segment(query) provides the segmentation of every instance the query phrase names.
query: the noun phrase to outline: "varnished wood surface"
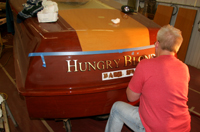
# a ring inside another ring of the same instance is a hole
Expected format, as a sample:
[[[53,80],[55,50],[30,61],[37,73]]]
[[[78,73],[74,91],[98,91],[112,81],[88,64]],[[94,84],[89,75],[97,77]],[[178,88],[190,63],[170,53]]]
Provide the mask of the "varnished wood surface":
[[[162,5],[158,5],[157,8],[153,21],[162,27],[163,26],[169,24],[170,24],[171,19],[173,11],[173,7]]]
[[[132,52],[132,51],[124,53],[119,52],[119,53],[96,55],[64,56],[45,56],[45,59],[47,66],[46,68],[42,67],[42,63],[41,56],[33,57],[28,57],[28,54],[32,52],[51,52],[82,51],[82,49],[75,27],[70,26],[73,24],[66,22],[61,16],[56,23],[38,23],[35,17],[26,19],[23,23],[16,23],[16,17],[18,10],[16,1],[11,6],[14,11],[13,11],[16,32],[14,42],[14,52],[16,68],[16,79],[19,92],[24,95],[26,100],[28,109],[31,117],[36,118],[63,118],[96,115],[109,113],[111,107],[114,102],[118,100],[128,101],[125,95],[125,90],[131,77],[123,78],[116,80],[102,81],[102,73],[124,69],[134,68],[135,66],[129,65],[123,68],[124,62],[120,60],[119,67],[111,65],[111,61],[118,59],[124,59],[124,55],[130,55],[138,57],[137,59],[141,56],[154,53],[154,48]],[[134,42],[147,40],[149,45],[156,41],[156,34],[159,28],[158,28],[157,24],[149,22],[147,18],[137,15],[134,24],[131,20],[130,24],[124,24],[123,28],[127,29],[141,21],[142,24],[136,25],[139,27],[145,27],[146,33],[140,33],[150,37],[150,40],[139,37],[134,38]],[[72,60],[79,60],[78,64],[86,62],[92,63],[101,62],[101,64],[107,64],[107,66],[98,67],[84,71],[82,70],[76,71],[72,68],[73,72],[67,72],[67,64],[66,60]],[[127,14],[124,14],[118,11],[118,16],[127,18]],[[89,100],[97,101],[96,104],[87,102]],[[113,48],[115,50],[115,42],[112,42]],[[77,100],[81,100],[82,104],[78,104]],[[88,39],[94,39],[94,37],[88,36]],[[84,112],[80,112],[80,107],[82,107]],[[70,109],[72,112],[62,112]],[[104,27],[104,24],[99,24],[100,26]],[[128,18],[133,18],[133,14]],[[143,24],[144,21],[149,24]],[[70,105],[68,104],[75,104],[76,105]],[[147,33],[148,29],[150,33]],[[121,95],[121,97],[115,95]]]
[[[30,18],[25,21],[25,22],[20,24],[16,24],[16,35],[20,35],[15,39],[19,42],[15,44],[18,48],[22,47],[24,47],[17,52],[17,51],[14,53],[18,53],[20,58],[20,55],[23,59],[24,57],[23,61],[20,61],[18,67],[22,67],[23,66],[22,70],[19,69],[18,71],[22,71],[22,77],[21,77],[23,85],[20,87],[24,87],[24,83],[27,72],[26,70],[28,66],[28,61],[32,62],[31,63],[30,65],[35,63],[36,65],[36,62],[39,67],[41,67],[41,59],[40,57],[29,58],[25,58],[28,56],[28,53],[37,51],[38,52],[44,52],[69,51],[69,50],[76,51],[80,51],[81,49],[75,32],[72,27],[67,24],[61,17],[57,23],[46,24],[38,24],[37,19],[35,18]],[[43,86],[52,86],[50,85],[58,86],[57,84],[62,80],[53,81],[49,81],[45,83],[44,81],[39,81],[43,83],[37,84],[37,80],[41,80],[43,78],[33,78],[35,77],[28,79],[27,85],[29,89],[40,89],[40,86],[44,88]],[[153,31],[150,27],[149,31],[150,39],[150,43],[154,42],[156,38],[156,34],[157,28],[153,29]],[[30,71],[27,75],[32,74],[44,76],[45,74],[45,70],[47,69],[41,68],[40,69],[39,73],[34,70],[28,70]],[[46,57],[48,65],[50,59],[50,63],[55,64],[60,64],[55,61],[57,61],[57,57]],[[26,40],[27,41],[23,42],[25,40],[19,40],[20,36],[23,36]],[[50,71],[54,71],[56,69],[60,70],[63,68],[56,68],[50,69]],[[71,81],[65,81],[65,85],[67,82],[71,83],[72,81],[76,79],[72,77]],[[106,55],[102,57],[105,58],[112,59],[114,58],[110,58]],[[90,61],[91,57],[89,57],[86,61]],[[33,80],[35,81],[31,84],[32,83],[28,80]],[[23,27],[25,31],[21,31],[23,30],[19,27]],[[63,58],[63,62],[65,62],[65,57],[61,57]],[[48,76],[51,76],[49,72],[47,72]],[[138,38],[139,40],[143,40],[142,38]],[[20,50],[25,50],[21,53]],[[102,60],[100,57],[98,61]],[[96,77],[91,77],[94,79],[96,79]],[[88,82],[88,84],[93,84],[90,82]],[[86,78],[86,79],[90,79],[91,78]],[[63,83],[60,85],[64,85]],[[86,73],[89,74],[90,72]],[[64,74],[64,72],[61,73]],[[51,89],[51,87],[48,88]],[[33,25],[31,26],[28,25]],[[58,28],[55,27],[60,27]],[[42,42],[41,44],[39,43]],[[84,56],[83,59],[85,58]],[[116,58],[117,59],[120,57]],[[33,69],[35,68],[34,66]]]
[[[179,8],[179,9],[176,20],[174,27],[175,27],[181,30],[182,31],[183,41],[183,42],[177,54],[177,55],[180,60],[184,62],[186,56],[189,43],[192,31],[194,22],[196,17],[196,14],[197,10],[183,8]]]
[[[126,95],[125,89],[120,89],[122,90],[116,90],[105,92],[93,93],[89,94],[85,94],[62,96],[35,96],[37,97],[31,96],[26,96],[27,108],[29,112],[29,116],[33,118],[49,118],[54,119],[59,118],[63,119],[64,118],[72,118],[83,117],[99,115],[107,114],[109,113],[113,103],[116,101],[121,101],[128,102]],[[138,101],[132,103],[133,105],[137,105]]]
[[[141,24],[137,21],[128,16],[127,18],[123,18],[124,14],[120,11],[113,9],[79,9],[75,10],[63,10],[59,11],[59,15],[67,21],[77,32],[81,46],[83,51],[88,51],[107,50],[120,49],[133,48],[145,46],[150,45],[149,34],[148,28]],[[118,24],[114,24],[111,20],[113,19],[117,19],[117,18],[121,20]]]

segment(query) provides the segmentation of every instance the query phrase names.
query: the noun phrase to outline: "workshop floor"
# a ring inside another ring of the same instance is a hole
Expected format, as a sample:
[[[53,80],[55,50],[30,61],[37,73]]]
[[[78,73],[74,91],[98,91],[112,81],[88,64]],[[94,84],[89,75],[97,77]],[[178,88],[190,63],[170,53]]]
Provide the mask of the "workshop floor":
[[[10,117],[9,120],[9,124],[11,132],[61,132],[65,132],[62,121],[49,120],[37,119],[30,119],[27,112],[25,100],[18,92],[16,88],[15,79],[14,67],[13,60],[13,52],[12,48],[4,48],[2,53],[2,57],[0,59],[0,92],[2,93],[6,93],[8,96],[7,102],[10,109],[13,115],[19,126],[15,127]],[[193,67],[189,66],[191,76],[191,80],[189,86],[189,99],[188,104],[189,108],[198,113],[200,113],[200,107],[199,103],[200,99],[200,70]],[[72,128],[72,132],[102,132],[104,131],[107,120],[99,121],[93,119],[89,117],[85,118],[83,118],[71,119]],[[191,124],[192,128],[191,132],[199,132],[200,128],[200,119],[197,115],[191,114],[191,118],[192,120]],[[2,35],[5,41],[4,42],[5,45],[11,45],[12,47],[12,41],[13,37],[11,34],[3,33]],[[125,126],[124,125],[122,132],[133,132],[130,130]]]

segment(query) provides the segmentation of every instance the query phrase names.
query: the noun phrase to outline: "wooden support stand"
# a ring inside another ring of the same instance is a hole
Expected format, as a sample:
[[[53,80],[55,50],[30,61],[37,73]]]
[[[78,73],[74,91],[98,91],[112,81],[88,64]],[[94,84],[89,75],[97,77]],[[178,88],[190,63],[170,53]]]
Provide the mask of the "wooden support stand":
[[[5,99],[1,104],[2,116],[0,119],[0,132],[10,132],[10,130],[8,120],[8,115],[10,117],[13,122],[16,128],[17,126],[18,128],[18,125],[13,116],[10,110],[6,101]],[[4,97],[3,94],[0,94],[0,96]]]
[[[10,132],[9,124],[8,121],[6,109],[5,102],[3,101],[1,105],[2,111],[2,115],[1,119],[2,121],[0,122],[4,123],[0,125],[4,127],[2,128],[1,128],[3,132],[3,128],[5,131],[6,132]]]

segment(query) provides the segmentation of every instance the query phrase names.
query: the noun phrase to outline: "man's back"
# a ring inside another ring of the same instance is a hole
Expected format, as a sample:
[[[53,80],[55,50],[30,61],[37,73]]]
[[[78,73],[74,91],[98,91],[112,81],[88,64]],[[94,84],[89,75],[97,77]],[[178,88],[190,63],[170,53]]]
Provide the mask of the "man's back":
[[[138,93],[142,93],[140,97],[140,102],[139,111],[142,122],[145,128],[146,132],[151,131],[155,132],[166,131],[186,132],[190,131],[190,116],[188,111],[187,100],[188,90],[189,74],[187,66],[172,55],[162,55],[158,57],[153,59],[141,61],[138,65],[134,75],[128,87],[134,92]]]

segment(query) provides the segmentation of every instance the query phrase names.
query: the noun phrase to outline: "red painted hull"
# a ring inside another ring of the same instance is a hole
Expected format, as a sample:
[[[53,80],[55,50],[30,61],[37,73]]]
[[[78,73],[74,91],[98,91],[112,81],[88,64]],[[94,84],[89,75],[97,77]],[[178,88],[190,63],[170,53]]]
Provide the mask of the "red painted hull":
[[[117,50],[86,52],[82,51],[81,45],[75,29],[72,30],[72,28],[63,18],[59,17],[58,21],[54,23],[38,23],[37,18],[29,18],[21,23],[16,23],[17,14],[20,10],[19,5],[21,1],[17,4],[14,0],[10,0],[10,4],[12,9],[15,23],[14,50],[15,62],[16,79],[18,91],[25,97],[29,114],[31,118],[69,118],[89,116],[100,115],[109,113],[113,103],[120,100],[123,101],[128,102],[125,92],[132,75],[134,73],[134,69],[141,59],[147,58],[151,58],[154,53],[154,47],[150,45],[156,41],[156,36],[159,26],[154,23],[150,20],[139,14],[136,16],[130,13],[130,18],[134,19],[144,25],[148,29],[150,42],[149,46],[125,49],[117,49]],[[134,105],[138,104],[138,101],[131,103]]]

